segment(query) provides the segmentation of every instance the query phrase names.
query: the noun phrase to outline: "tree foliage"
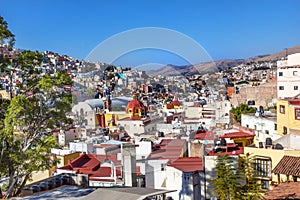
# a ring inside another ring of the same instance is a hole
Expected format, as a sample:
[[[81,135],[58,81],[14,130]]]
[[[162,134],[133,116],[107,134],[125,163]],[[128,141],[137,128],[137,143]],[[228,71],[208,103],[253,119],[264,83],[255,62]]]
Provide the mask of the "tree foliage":
[[[0,43],[3,48],[5,46],[11,49],[14,44],[15,40],[14,35],[8,28],[8,24],[7,23],[1,15],[0,18]]]
[[[12,80],[20,79],[20,83],[18,86],[19,92],[12,95],[13,99],[0,101],[0,176],[5,177],[8,181],[8,188],[6,197],[17,196],[26,183],[31,177],[32,172],[37,171],[50,169],[56,164],[56,160],[50,160],[50,149],[57,146],[57,142],[55,137],[53,137],[53,131],[66,126],[71,122],[65,114],[71,110],[72,97],[70,93],[64,91],[64,86],[72,86],[72,80],[68,74],[64,71],[58,71],[52,75],[46,74],[42,74],[36,67],[41,64],[43,55],[38,52],[26,51],[16,54],[14,58],[0,63],[2,70],[5,74],[10,76]]]
[[[239,199],[244,200],[260,199],[262,193],[260,184],[258,184],[258,180],[256,179],[256,175],[255,162],[254,157],[248,153],[245,155],[241,155],[239,156],[238,165],[238,178],[240,181],[240,185],[238,193]]]
[[[235,120],[239,123],[241,123],[241,115],[244,114],[251,113],[255,113],[256,109],[252,107],[250,107],[246,104],[242,104],[237,107],[235,108],[232,108],[231,113],[233,113],[234,117]]]
[[[236,199],[237,195],[236,187],[237,183],[236,172],[233,159],[227,155],[223,156],[218,156],[217,158],[216,171],[216,178],[215,178],[211,181],[213,186],[213,194],[217,196],[219,200],[231,200]]]
[[[261,188],[257,181],[255,167],[254,162],[254,158],[247,154],[245,155],[239,156],[235,167],[235,163],[232,157],[230,157],[227,155],[222,156],[218,156],[217,160],[216,169],[216,176],[211,182],[213,186],[213,193],[218,199],[223,200],[229,200],[227,199],[236,200],[253,200],[261,198]]]

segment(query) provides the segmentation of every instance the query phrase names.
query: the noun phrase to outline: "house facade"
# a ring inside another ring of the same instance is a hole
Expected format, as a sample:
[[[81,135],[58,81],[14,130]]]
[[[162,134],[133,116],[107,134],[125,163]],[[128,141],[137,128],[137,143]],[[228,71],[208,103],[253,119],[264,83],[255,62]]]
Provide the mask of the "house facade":
[[[286,62],[284,64],[281,60],[278,64],[277,75],[278,99],[290,98],[295,96],[300,93],[300,53],[298,53],[294,54],[288,55]]]
[[[288,98],[290,99],[282,99],[277,101],[277,132],[282,135],[290,134],[291,132],[300,130],[300,99],[292,98]]]

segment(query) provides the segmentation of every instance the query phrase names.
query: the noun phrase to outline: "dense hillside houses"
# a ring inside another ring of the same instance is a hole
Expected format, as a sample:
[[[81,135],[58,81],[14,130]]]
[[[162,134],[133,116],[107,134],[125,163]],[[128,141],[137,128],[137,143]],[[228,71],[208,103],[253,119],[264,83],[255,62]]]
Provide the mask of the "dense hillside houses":
[[[60,161],[55,168],[48,171],[36,171],[22,193],[28,195],[67,185],[80,186],[105,189],[107,187],[117,190],[126,185],[127,189],[143,188],[149,192],[149,197],[164,199],[210,199],[215,197],[211,181],[216,175],[217,157],[227,155],[236,163],[241,155],[251,154],[254,158],[257,182],[261,185],[261,189],[268,199],[276,190],[289,184],[299,190],[299,185],[292,183],[299,181],[298,164],[300,157],[298,144],[300,128],[300,102],[298,88],[300,82],[298,68],[300,64],[300,53],[295,53],[277,61],[267,61],[243,63],[221,71],[203,74],[165,76],[161,75],[149,76],[145,71],[100,63],[91,63],[74,59],[68,56],[62,56],[52,52],[43,52],[43,65],[35,67],[43,73],[53,75],[56,70],[66,70],[74,82],[72,87],[64,88],[65,92],[69,92],[73,95],[72,112],[66,114],[74,120],[72,126],[52,132],[59,145],[58,149],[53,149],[48,159],[58,158]],[[2,88],[1,97],[6,100],[18,94],[18,86],[21,82],[17,71],[10,77],[1,77]],[[245,104],[257,112],[248,113],[240,113],[240,122],[234,119],[234,115],[231,110]],[[4,56],[13,56],[13,52],[2,51]]]

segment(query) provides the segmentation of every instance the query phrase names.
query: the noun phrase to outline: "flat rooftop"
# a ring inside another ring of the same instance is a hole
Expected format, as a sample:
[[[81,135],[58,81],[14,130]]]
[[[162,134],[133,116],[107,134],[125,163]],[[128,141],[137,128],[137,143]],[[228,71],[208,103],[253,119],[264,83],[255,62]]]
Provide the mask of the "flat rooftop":
[[[61,187],[50,190],[43,192],[35,193],[29,196],[20,197],[12,198],[12,200],[68,200],[83,199],[81,198],[95,191],[97,189],[93,188],[89,188],[77,186],[70,186],[66,185]]]

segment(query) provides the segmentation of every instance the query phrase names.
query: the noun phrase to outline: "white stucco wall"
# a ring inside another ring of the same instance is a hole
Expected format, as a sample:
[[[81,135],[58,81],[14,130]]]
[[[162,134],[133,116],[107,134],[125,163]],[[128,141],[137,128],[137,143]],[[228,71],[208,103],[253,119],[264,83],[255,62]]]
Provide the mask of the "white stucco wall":
[[[162,189],[166,189],[167,188],[163,187],[163,184],[166,178],[166,170],[161,170],[162,164],[166,166],[168,161],[169,160],[150,160],[146,161],[146,174],[145,172],[146,186],[148,188]],[[164,168],[166,169],[166,167]]]
[[[290,66],[296,65],[300,65],[300,53],[296,53],[294,54],[288,55],[287,65]]]
[[[242,114],[241,119],[241,125],[244,127],[251,128],[249,129],[254,129],[255,131],[257,142],[263,142],[263,144],[266,140],[266,138],[270,138],[273,140],[275,140],[281,137],[277,132],[277,130],[275,130],[275,124],[277,124],[276,117],[270,117],[272,118],[264,117],[256,117],[255,115],[251,114]],[[267,133],[268,131],[268,135]]]

